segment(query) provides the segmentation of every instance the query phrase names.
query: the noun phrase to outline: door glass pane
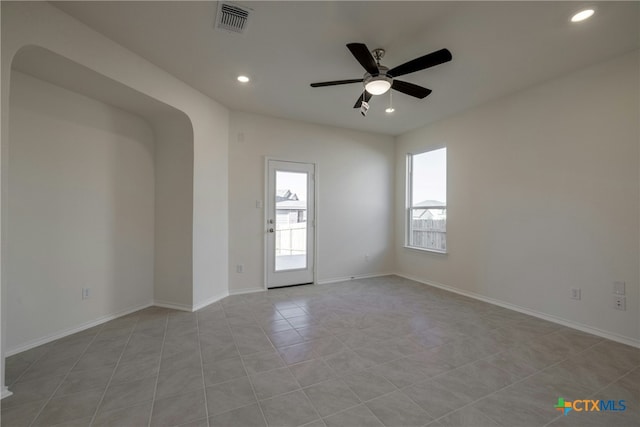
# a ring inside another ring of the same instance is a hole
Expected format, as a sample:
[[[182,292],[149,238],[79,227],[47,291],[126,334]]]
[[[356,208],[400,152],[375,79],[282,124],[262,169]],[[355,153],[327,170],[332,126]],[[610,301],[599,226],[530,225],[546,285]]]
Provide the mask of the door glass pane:
[[[275,271],[298,269],[306,269],[307,263],[307,173],[276,171],[276,192],[275,196],[276,216],[275,239]]]

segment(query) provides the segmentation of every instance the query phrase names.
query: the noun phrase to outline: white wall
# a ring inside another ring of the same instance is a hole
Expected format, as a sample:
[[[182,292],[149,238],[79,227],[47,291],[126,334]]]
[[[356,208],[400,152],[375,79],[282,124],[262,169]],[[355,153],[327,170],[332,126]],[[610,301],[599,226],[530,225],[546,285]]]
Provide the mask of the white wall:
[[[318,249],[317,280],[323,281],[352,276],[393,272],[393,213],[391,208],[393,201],[393,137],[377,135],[245,113],[235,112],[231,114],[229,152],[229,215],[230,293],[263,288],[264,248],[264,210],[256,208],[256,200],[264,200],[265,158],[317,163],[317,219]],[[244,265],[244,273],[236,273],[236,264]],[[365,261],[365,254],[370,255],[370,262]]]
[[[110,40],[46,2],[1,2],[2,34],[1,63],[1,124],[0,141],[2,157],[2,190],[6,191],[5,153],[9,138],[9,93],[12,59],[21,48],[32,45],[39,46],[61,55],[126,86],[184,112],[192,123],[194,144],[193,186],[193,292],[192,305],[197,307],[228,294],[228,209],[227,204],[228,112],[226,108],[137,55]],[[1,304],[2,332],[0,354],[4,355],[6,340],[6,306],[4,294],[5,287],[2,283],[2,299]],[[4,357],[2,357],[0,378],[4,378]],[[7,208],[3,205],[0,210],[4,218]],[[4,267],[0,274],[4,282]]]
[[[10,61],[20,48],[29,45],[41,46],[186,113],[192,123],[194,138],[193,284],[193,303],[198,305],[210,299],[226,295],[227,290],[228,270],[227,234],[219,231],[227,228],[228,211],[223,201],[227,198],[227,172],[228,110],[224,107],[144,59],[115,43],[45,2],[12,3],[2,2],[2,63],[3,87],[8,87],[4,77],[9,75]]]
[[[637,341],[640,337],[639,284],[639,157],[638,54],[634,53],[543,84],[401,136],[396,144],[396,254],[398,271],[405,275],[446,285],[582,324]],[[445,143],[448,150],[448,255],[435,255],[404,248],[404,205],[405,157],[407,152],[424,150]],[[627,288],[627,312],[612,309],[612,282],[625,280]],[[582,301],[570,300],[570,288],[582,288]]]
[[[229,118],[228,110],[206,97],[206,104],[188,113],[194,128],[193,220],[193,308],[197,309],[228,295],[228,255],[228,198],[228,152]]]
[[[8,204],[6,269],[8,338],[6,350],[11,351],[36,342],[40,339],[132,308],[149,304],[153,297],[154,231],[154,145],[152,128],[142,118],[13,70],[11,91],[11,123],[8,168]],[[90,299],[82,300],[82,287],[90,287]]]
[[[155,203],[155,272],[154,301],[161,304],[180,306],[190,309],[193,301],[193,262],[192,258],[193,236],[193,134],[190,122],[186,117],[177,117],[163,116],[155,119],[153,123],[156,144],[155,159],[156,172]]]

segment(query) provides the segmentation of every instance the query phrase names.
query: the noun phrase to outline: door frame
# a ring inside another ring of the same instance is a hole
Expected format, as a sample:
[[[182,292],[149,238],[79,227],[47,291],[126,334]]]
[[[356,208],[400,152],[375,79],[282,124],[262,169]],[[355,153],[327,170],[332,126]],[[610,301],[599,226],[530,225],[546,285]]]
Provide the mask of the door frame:
[[[313,285],[317,284],[318,253],[319,219],[318,196],[319,180],[319,166],[317,162],[300,160],[298,159],[294,160],[264,156],[264,174],[263,221],[263,288],[265,291],[269,289],[268,286],[268,227],[269,213],[267,208],[268,204],[269,188],[269,161],[276,161],[292,163],[310,164],[314,166],[314,174],[313,185],[314,195],[313,199],[314,203],[314,210],[313,249],[313,270],[312,268]]]

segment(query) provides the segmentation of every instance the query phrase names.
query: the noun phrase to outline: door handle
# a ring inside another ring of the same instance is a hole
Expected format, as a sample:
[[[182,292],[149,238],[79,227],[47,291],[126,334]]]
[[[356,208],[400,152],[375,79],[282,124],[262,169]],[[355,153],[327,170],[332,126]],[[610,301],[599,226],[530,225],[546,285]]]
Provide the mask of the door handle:
[[[274,229],[273,228],[269,228],[268,231],[269,233],[273,233],[274,231]]]

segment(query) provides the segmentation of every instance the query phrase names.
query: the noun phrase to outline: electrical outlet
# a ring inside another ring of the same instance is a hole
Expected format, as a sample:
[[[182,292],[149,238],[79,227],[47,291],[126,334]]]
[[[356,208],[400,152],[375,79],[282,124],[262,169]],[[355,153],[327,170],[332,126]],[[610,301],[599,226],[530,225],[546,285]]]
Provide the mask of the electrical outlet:
[[[90,295],[90,288],[83,288],[82,291],[82,299],[84,300],[89,299]]]
[[[625,311],[626,309],[626,297],[622,296],[614,296],[614,308],[618,310]]]
[[[239,273],[243,273],[244,271],[244,266],[242,264],[238,264],[236,267],[236,272]]]
[[[580,300],[581,298],[581,289],[579,288],[572,288],[571,291],[571,299]]]
[[[615,281],[613,284],[613,293],[617,295],[622,295],[623,297],[626,293],[626,289],[625,282],[623,281]]]

